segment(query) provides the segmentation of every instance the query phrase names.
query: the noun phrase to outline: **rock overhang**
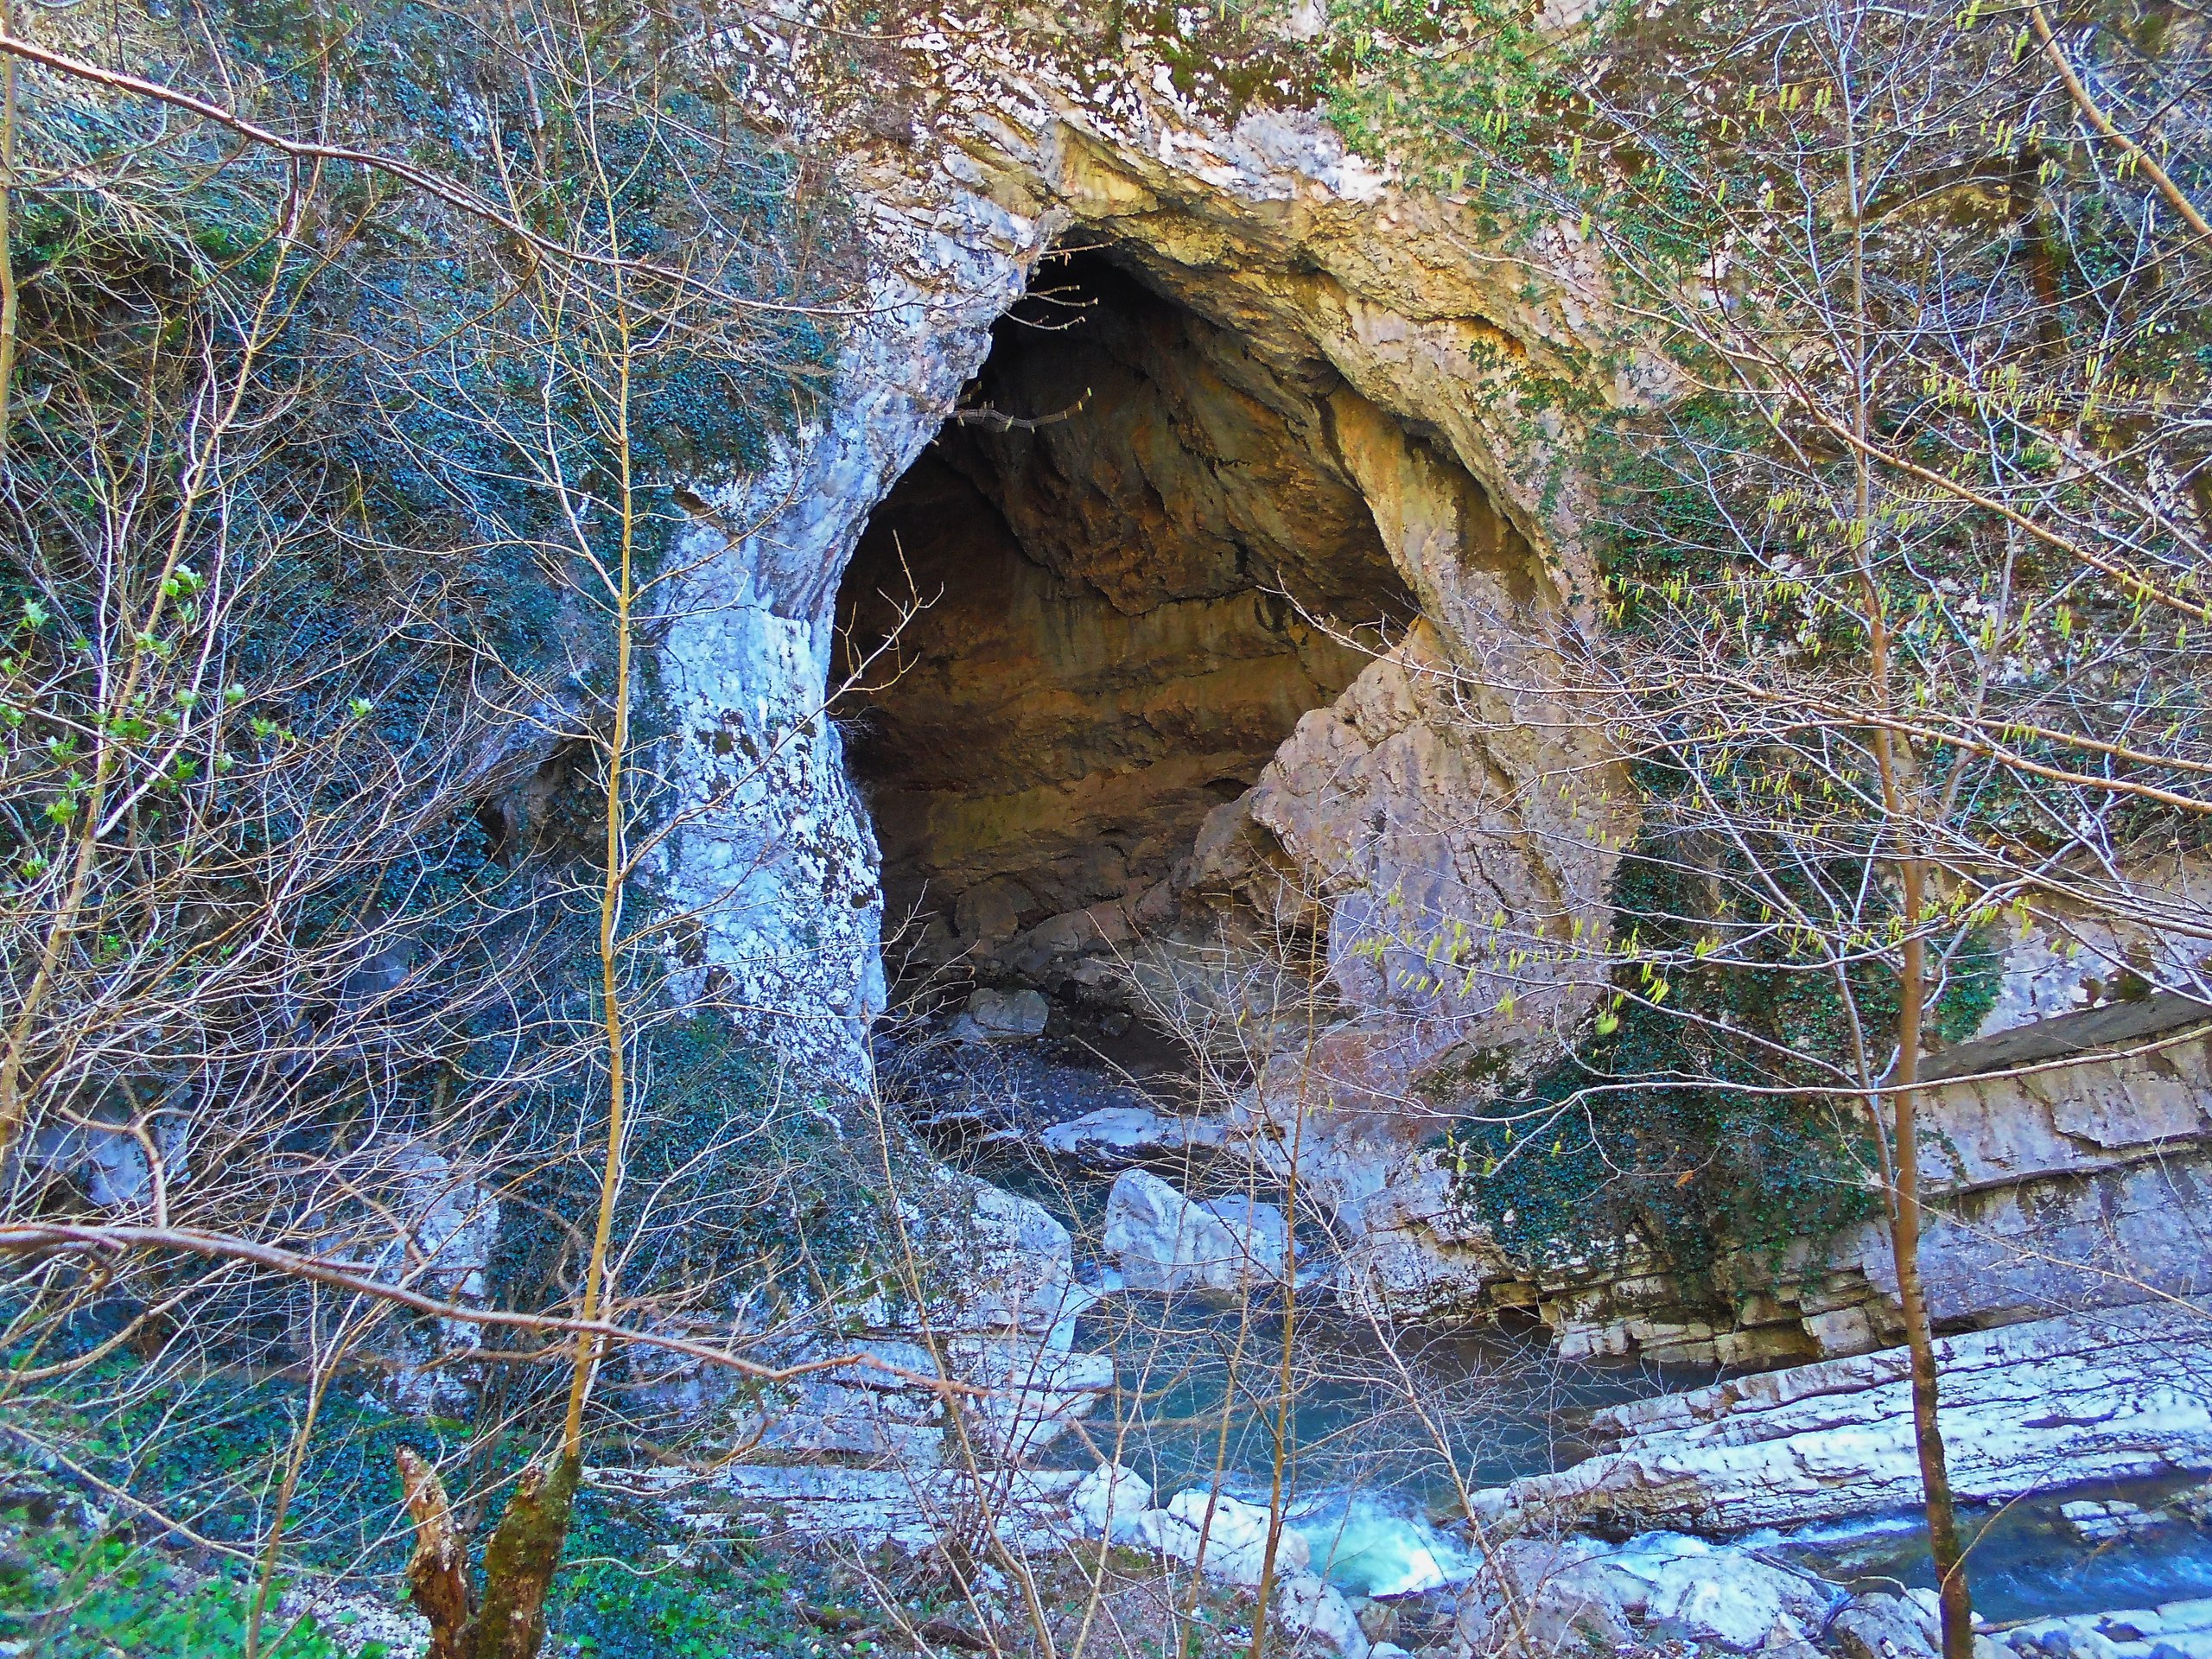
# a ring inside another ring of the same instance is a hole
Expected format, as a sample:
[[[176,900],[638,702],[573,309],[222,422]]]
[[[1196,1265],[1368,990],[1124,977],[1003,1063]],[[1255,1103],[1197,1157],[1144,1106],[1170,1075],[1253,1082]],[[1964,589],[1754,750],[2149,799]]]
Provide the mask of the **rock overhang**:
[[[722,555],[728,584],[770,610],[809,616],[805,659],[728,664],[810,729],[820,757],[842,741],[817,715],[834,671],[828,607],[868,518],[911,467],[990,353],[991,333],[1057,247],[1096,242],[1151,292],[1236,346],[1249,368],[1322,410],[1316,447],[1348,480],[1398,582],[1433,620],[1414,651],[1388,650],[1306,707],[1260,768],[1217,769],[1194,785],[1246,780],[1244,840],[1281,843],[1287,858],[1227,873],[1228,897],[1279,923],[1289,887],[1313,889],[1300,925],[1344,920],[1326,954],[1333,974],[1358,977],[1384,909],[1344,910],[1346,894],[1421,892],[1435,912],[1384,941],[1344,1014],[1402,1037],[1387,1077],[1373,1071],[1374,1030],[1340,1047],[1387,1093],[1433,1057],[1468,1040],[1550,1041],[1565,984],[1508,1001],[1501,976],[1479,969],[1446,988],[1411,969],[1446,913],[1529,916],[1532,931],[1601,918],[1612,835],[1603,778],[1544,655],[1591,589],[1575,531],[1580,499],[1558,422],[1528,418],[1529,389],[1587,372],[1595,343],[1573,238],[1539,228],[1512,258],[1468,259],[1484,232],[1465,204],[1421,194],[1349,150],[1313,108],[1211,113],[1136,63],[1122,76],[1077,73],[986,21],[967,19],[912,42],[933,96],[900,140],[855,149],[846,171],[876,248],[874,303],[851,329],[822,429],[719,515],[747,529]],[[752,878],[743,906],[709,906],[721,919],[706,955],[760,964],[740,977],[785,1047],[857,1077],[866,1018],[881,997],[875,938],[884,912],[859,880],[825,936],[835,876],[809,867],[788,880],[780,843],[791,826],[765,794],[683,839],[733,843]],[[847,845],[855,870],[876,862],[868,815],[849,798],[810,815],[814,837]],[[1482,690],[1484,731],[1444,715],[1452,685]],[[1573,779],[1567,810],[1541,804],[1536,779]],[[841,976],[855,987],[826,1020],[823,982]],[[826,798],[844,767],[825,763],[817,781]]]

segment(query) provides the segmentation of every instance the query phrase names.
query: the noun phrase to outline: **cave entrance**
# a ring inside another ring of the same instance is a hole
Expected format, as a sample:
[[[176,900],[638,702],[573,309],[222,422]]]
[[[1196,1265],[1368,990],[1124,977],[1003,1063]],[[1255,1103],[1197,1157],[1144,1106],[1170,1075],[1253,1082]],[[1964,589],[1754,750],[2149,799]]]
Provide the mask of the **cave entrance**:
[[[1118,959],[1146,932],[1172,925],[1185,897],[1190,850],[1208,813],[1242,795],[1305,712],[1332,701],[1368,660],[1354,637],[1392,628],[1414,608],[1363,499],[1336,458],[1328,401],[1339,382],[1319,356],[1274,353],[1158,291],[1106,254],[1089,250],[1046,261],[1028,297],[998,325],[988,357],[949,423],[874,512],[842,582],[837,613],[847,664],[896,634],[863,690],[841,704],[850,771],[871,809],[883,856],[888,965],[895,979],[1039,989],[1074,1009],[1119,1001]]]

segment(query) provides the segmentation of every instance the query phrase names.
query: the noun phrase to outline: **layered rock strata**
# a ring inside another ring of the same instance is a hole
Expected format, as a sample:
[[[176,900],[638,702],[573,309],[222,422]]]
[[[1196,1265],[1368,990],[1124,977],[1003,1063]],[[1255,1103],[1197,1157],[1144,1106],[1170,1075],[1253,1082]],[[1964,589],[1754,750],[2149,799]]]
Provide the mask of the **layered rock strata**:
[[[2169,995],[2042,1020],[1932,1058],[1920,1101],[1927,1212],[1922,1272],[1939,1329],[1986,1326],[2158,1296],[2201,1298],[2212,1289],[2212,1211],[2205,1194],[2212,1173],[2212,1007]],[[1554,1336],[1560,1356],[1752,1367],[1866,1351],[1902,1339],[1887,1231],[1878,1219],[1770,1249],[1734,1250],[1694,1272],[1678,1268],[1633,1229],[1535,1266],[1497,1246],[1466,1177],[1435,1154],[1404,1154],[1405,1115],[1376,1115],[1369,1139],[1355,1138],[1356,1121],[1338,1116],[1298,1157],[1301,1186],[1362,1195],[1332,1208],[1341,1230],[1337,1288],[1349,1306],[1539,1319]],[[1051,1126],[1036,1136],[1040,1148],[1095,1169],[1226,1154],[1280,1174],[1290,1160],[1266,1118],[1252,1113],[1192,1118],[1116,1106]]]
[[[1597,1414],[1593,1431],[1616,1446],[1560,1473],[1529,1478],[1480,1496],[1483,1519],[1539,1516],[1551,1521],[1624,1520],[1723,1533],[1909,1508],[1920,1495],[1906,1354],[1895,1349],[1754,1376],[1698,1391],[1609,1408]],[[2194,1306],[2164,1302],[2008,1326],[1938,1341],[1943,1432],[1954,1489],[1963,1501],[1993,1501],[2078,1483],[2147,1478],[2212,1468],[2212,1316]]]
[[[1925,1064],[1929,1085],[1919,1097],[1929,1217],[1921,1268],[1938,1328],[1989,1325],[2157,1295],[2201,1296],[2212,1288],[2212,1038],[2205,1029],[2212,1007],[2181,997],[2158,997],[2061,1016],[1959,1046]],[[1377,1137],[1336,1179],[1373,1187],[1344,1266],[1347,1300],[1446,1311],[1515,1311],[1542,1319],[1567,1357],[1636,1355],[1652,1361],[1753,1365],[1865,1351],[1900,1338],[1895,1274],[1884,1224],[1872,1219],[1832,1237],[1801,1237],[1783,1250],[1736,1250],[1696,1273],[1682,1271],[1634,1230],[1534,1270],[1497,1248],[1459,1176],[1435,1158],[1392,1163],[1387,1137]]]

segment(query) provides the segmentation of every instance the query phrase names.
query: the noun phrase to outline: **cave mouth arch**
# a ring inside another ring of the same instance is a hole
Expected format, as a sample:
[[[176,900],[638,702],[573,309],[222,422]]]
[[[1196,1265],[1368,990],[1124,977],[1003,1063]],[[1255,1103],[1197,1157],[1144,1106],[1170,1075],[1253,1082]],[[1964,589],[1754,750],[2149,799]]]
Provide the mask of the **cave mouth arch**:
[[[906,988],[1035,987],[1064,1005],[1114,1006],[1122,995],[1116,963],[1141,936],[1171,927],[1188,905],[1192,848],[1209,814],[1241,797],[1306,711],[1331,703],[1416,607],[1336,448],[1331,401],[1341,383],[1311,348],[1263,351],[1091,248],[1043,261],[1028,296],[996,325],[989,353],[953,416],[873,512],[842,580],[836,607],[841,671],[878,652],[866,680],[838,703],[849,772],[871,811],[882,857],[888,969]]]

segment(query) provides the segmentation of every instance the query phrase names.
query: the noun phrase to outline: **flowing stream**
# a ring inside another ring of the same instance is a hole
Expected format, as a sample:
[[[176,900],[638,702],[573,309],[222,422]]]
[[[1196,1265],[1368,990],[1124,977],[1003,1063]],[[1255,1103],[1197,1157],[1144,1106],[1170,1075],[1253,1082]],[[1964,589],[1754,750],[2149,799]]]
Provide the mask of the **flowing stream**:
[[[1282,1315],[1278,1308],[1252,1314],[1200,1299],[1112,1298],[1078,1325],[1077,1344],[1116,1352],[1122,1380],[1115,1398],[1046,1459],[1074,1467],[1109,1457],[1142,1473],[1159,1496],[1215,1484],[1228,1495],[1264,1503],[1273,1486],[1276,1424],[1287,1423],[1283,1480],[1287,1523],[1306,1536],[1316,1568],[1344,1592],[1370,1596],[1408,1595],[1472,1576],[1477,1563],[1457,1526],[1462,1479],[1471,1489],[1569,1465],[1593,1449],[1581,1432],[1595,1408],[1713,1382],[1714,1373],[1633,1365],[1563,1365],[1546,1356],[1541,1339],[1398,1330],[1389,1354],[1377,1334],[1309,1294],[1300,1297],[1289,1411],[1281,1411]],[[2155,1512],[2192,1479],[2071,1486],[1963,1515],[1977,1611],[2000,1624],[2060,1614],[2099,1612],[2212,1596],[2212,1533],[2178,1516],[2138,1535],[2101,1543],[2085,1541],[2058,1512],[2064,1502],[2120,1498]],[[1749,1535],[1739,1541],[1862,1591],[1934,1586],[1923,1524],[1910,1513]]]
[[[1376,1597],[1417,1593],[1472,1576],[1477,1564],[1458,1526],[1463,1491],[1570,1465],[1594,1450],[1585,1432],[1592,1412],[1607,1404],[1709,1384],[1716,1372],[1627,1363],[1565,1365],[1548,1355],[1542,1338],[1399,1327],[1387,1332],[1344,1314],[1326,1293],[1308,1289],[1298,1297],[1287,1382],[1281,1304],[1243,1309],[1226,1299],[1110,1295],[1077,1323],[1077,1346],[1116,1354],[1120,1384],[1111,1400],[1046,1459],[1071,1467],[1111,1458],[1143,1474],[1158,1496],[1212,1486],[1233,1497],[1265,1503],[1275,1480],[1277,1429],[1283,1431],[1282,1484],[1287,1523],[1306,1536],[1316,1568],[1344,1592]],[[2085,1541],[2058,1512],[2063,1502],[2119,1498],[2155,1512],[2190,1479],[2073,1486],[1965,1514],[1977,1611],[1999,1624],[2056,1615],[2139,1608],[2212,1595],[2212,1533],[2178,1516],[2138,1535],[2101,1543]],[[1856,1588],[1933,1587],[1924,1529],[1916,1515],[1903,1514],[1748,1536],[1740,1541]]]
[[[1974,1510],[1961,1516],[1976,1611],[1998,1624],[2056,1615],[2145,1608],[2176,1600],[2212,1597],[2212,1534],[2177,1516],[2141,1534],[2099,1544],[2083,1541],[2059,1514],[2061,1504],[2083,1499],[2120,1499],[2154,1512],[2182,1489],[2201,1483],[2186,1478],[2150,1481],[2086,1484]],[[1934,1587],[1936,1581],[1923,1526],[1916,1516],[1902,1515],[1859,1522],[1802,1529],[1789,1534],[1762,1534],[1751,1540],[1840,1581],[1860,1588]]]

